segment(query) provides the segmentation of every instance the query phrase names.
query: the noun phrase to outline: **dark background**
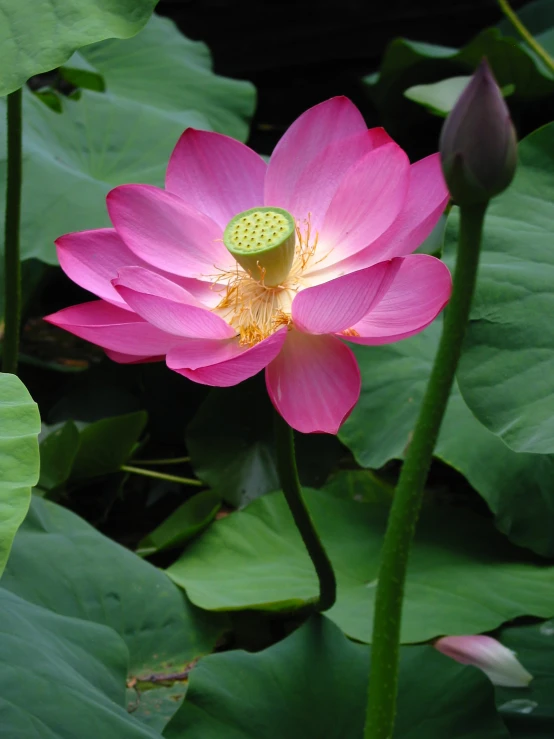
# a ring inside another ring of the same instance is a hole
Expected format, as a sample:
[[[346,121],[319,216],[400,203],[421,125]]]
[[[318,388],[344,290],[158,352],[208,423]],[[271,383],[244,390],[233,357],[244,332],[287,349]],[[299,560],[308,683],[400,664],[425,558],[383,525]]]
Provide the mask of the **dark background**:
[[[479,31],[500,21],[503,16],[495,0],[385,0],[381,2],[370,0],[301,0],[294,2],[262,0],[161,0],[156,11],[173,19],[187,37],[206,42],[213,55],[215,71],[220,74],[248,80],[254,83],[258,92],[258,103],[248,144],[259,152],[270,153],[280,136],[298,115],[312,105],[338,94],[349,96],[361,110],[369,125],[380,124],[379,118],[361,81],[362,77],[377,70],[385,48],[392,39],[401,36],[414,40],[457,47],[467,42]],[[513,0],[512,7],[516,9],[526,4],[526,0]]]

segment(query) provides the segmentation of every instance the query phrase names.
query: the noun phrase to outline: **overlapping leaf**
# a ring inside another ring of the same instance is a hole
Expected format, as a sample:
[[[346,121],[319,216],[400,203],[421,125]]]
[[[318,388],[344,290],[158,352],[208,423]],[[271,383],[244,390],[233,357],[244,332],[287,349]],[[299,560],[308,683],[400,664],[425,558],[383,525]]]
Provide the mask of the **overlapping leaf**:
[[[0,8],[0,95],[5,95],[22,86],[31,76],[48,71],[64,63],[77,48],[108,38],[127,38],[137,33],[146,23],[156,4],[156,0],[54,0],[38,3],[33,0],[1,0]]]
[[[319,737],[330,739],[356,739],[363,736],[369,662],[369,648],[348,641],[326,618],[314,617],[287,639],[258,654],[236,651],[215,655],[202,660],[192,673],[186,700],[165,731],[166,739],[183,739],[190,736],[205,739],[269,739]],[[403,649],[401,661],[398,719],[394,737],[401,739],[507,739],[508,734],[494,710],[492,685],[474,668],[462,666],[440,655],[429,646]]]
[[[477,633],[495,628],[505,621],[524,614],[546,617],[554,613],[554,567],[539,564],[526,552],[511,545],[495,530],[490,522],[467,511],[441,508],[424,510],[409,567],[402,633],[403,642],[424,641],[443,634]],[[235,610],[248,608],[283,611],[300,607],[314,601],[318,593],[316,576],[282,494],[275,493],[256,500],[246,508],[214,523],[188,547],[182,557],[167,572],[184,589],[195,604],[210,610]],[[338,499],[321,491],[305,490],[307,503],[335,568],[338,582],[338,600],[328,614],[349,636],[361,641],[369,641],[380,550],[388,511],[379,503],[374,505]]]

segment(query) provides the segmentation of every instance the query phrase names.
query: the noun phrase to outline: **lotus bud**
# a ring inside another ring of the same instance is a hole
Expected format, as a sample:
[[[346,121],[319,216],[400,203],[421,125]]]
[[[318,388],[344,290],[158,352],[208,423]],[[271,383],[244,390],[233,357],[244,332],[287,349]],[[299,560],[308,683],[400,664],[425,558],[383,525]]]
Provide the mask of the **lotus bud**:
[[[513,179],[517,161],[517,143],[515,131],[505,102],[487,62],[484,58],[443,125],[440,140],[440,151],[444,176],[453,199],[460,205],[469,205],[486,202],[506,189]]]
[[[434,644],[435,648],[442,653],[463,664],[469,664],[480,668],[489,678],[494,685],[506,687],[527,687],[533,677],[520,663],[513,652],[496,640],[490,637],[482,635],[474,636],[451,636],[438,639]]]

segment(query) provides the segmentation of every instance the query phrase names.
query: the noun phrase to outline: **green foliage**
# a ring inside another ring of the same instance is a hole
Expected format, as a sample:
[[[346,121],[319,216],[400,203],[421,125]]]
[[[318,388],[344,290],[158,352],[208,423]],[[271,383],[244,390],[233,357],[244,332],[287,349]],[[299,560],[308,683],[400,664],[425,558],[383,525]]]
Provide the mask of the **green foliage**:
[[[362,737],[369,658],[368,648],[348,641],[338,629],[323,617],[313,617],[291,636],[261,653],[253,654],[237,651],[212,656],[204,659],[192,673],[186,700],[165,731],[166,739],[183,739],[189,736],[197,736],[203,739],[260,739],[323,737],[334,739]],[[507,739],[508,734],[494,711],[492,688],[476,670],[459,665],[443,657],[429,647],[403,649],[400,681],[399,714],[410,719],[400,719],[394,736],[401,739]]]
[[[140,541],[137,548],[137,553],[142,556],[148,556],[156,552],[175,547],[186,542],[209,525],[221,507],[221,500],[218,494],[212,490],[205,490],[195,495],[176,509],[165,521],[147,536]]]
[[[99,689],[98,680],[103,679],[103,691],[117,705],[123,707],[126,679],[133,687],[128,698],[133,707],[141,702],[143,691],[161,681],[159,690],[172,691],[149,705],[159,707],[156,725],[163,724],[170,718],[169,707],[176,709],[184,693],[182,685],[170,676],[182,672],[192,660],[211,650],[225,623],[219,616],[200,613],[164,573],[104,536],[68,510],[47,501],[35,499],[27,518],[18,532],[2,581],[2,598],[24,610],[2,629],[11,639],[3,639],[8,665],[30,634],[29,648],[19,658],[24,669],[35,675],[25,691],[25,708],[42,704],[43,671],[54,670],[47,680],[53,685],[51,703],[45,701],[46,722],[51,722],[50,709],[58,705],[59,737],[73,737],[75,713],[93,725],[78,735],[92,738],[95,725],[90,714],[81,707],[81,702],[88,703],[81,697]],[[159,736],[145,729],[114,706],[111,717],[106,715],[106,736],[120,736],[127,725],[121,719],[126,717],[129,725],[122,737]],[[90,710],[102,714],[110,704],[98,695]],[[15,722],[3,725],[10,736],[18,736]],[[4,698],[9,674],[6,667],[0,693]],[[58,662],[62,670],[58,680],[54,679]],[[25,613],[29,620],[17,627]]]
[[[551,483],[554,470],[554,456],[515,453],[473,417],[455,385],[452,393],[434,455],[459,471],[486,501],[495,516],[496,525],[516,543],[548,556],[554,555],[554,496]],[[359,403],[339,433],[341,439],[353,452],[359,465],[377,469],[390,460],[402,458],[415,423],[438,342],[441,326],[439,320],[421,334],[396,344],[374,348],[356,347],[355,352],[362,370],[362,391]]]
[[[159,735],[132,717],[125,708],[125,685],[127,661],[127,649],[122,639],[112,629],[78,618],[70,618],[36,605],[0,588],[3,638],[0,643],[0,694],[2,698],[2,730],[8,737],[47,737],[51,739],[96,739],[100,736],[122,739],[156,739]]]
[[[108,92],[120,99],[125,99],[153,108],[159,116],[167,116],[180,123],[183,129],[190,125],[191,111],[197,111],[206,117],[207,127],[242,140],[247,138],[249,120],[254,112],[255,92],[252,84],[215,75],[212,71],[211,55],[206,45],[183,36],[169,19],[153,15],[141,33],[128,40],[111,39],[85,47],[61,69],[64,76],[78,86],[98,90],[98,76],[102,79]],[[95,69],[99,75],[90,75]]]
[[[404,611],[402,642],[424,641],[445,634],[477,633],[495,628],[506,620],[525,614],[547,617],[554,612],[554,568],[543,564],[507,542],[487,521],[465,509],[428,508],[423,513],[410,563]],[[285,612],[311,604],[317,596],[316,576],[281,492],[254,501],[248,507],[214,523],[188,547],[180,559],[168,569],[168,575],[185,589],[192,602],[204,609],[224,611],[249,608]],[[381,503],[369,504],[339,499],[322,491],[304,490],[307,504],[334,566],[338,582],[338,600],[328,615],[346,634],[360,641],[370,642],[371,620],[380,550],[387,512]]]
[[[40,420],[37,407],[23,384],[16,376],[8,374],[0,374],[0,576],[4,569],[14,537],[27,512],[29,506],[32,486],[36,483],[39,473],[39,454],[37,437],[40,429]]]
[[[552,700],[554,688],[554,620],[539,624],[505,628],[500,632],[500,640],[510,649],[516,652],[518,657],[534,677],[528,688],[517,692],[504,688],[496,688],[496,700],[499,711],[513,739],[550,739],[554,733],[554,706]]]
[[[212,390],[201,406],[187,430],[187,446],[190,452],[192,463],[198,477],[217,490],[223,499],[233,506],[242,507],[263,494],[279,489],[273,434],[273,410],[264,386],[256,378],[237,387]],[[341,451],[340,446],[333,437],[322,435],[307,435],[295,433],[300,480],[304,485],[320,486],[337,462]]]
[[[21,87],[31,76],[46,72],[65,62],[77,48],[111,37],[127,38],[137,33],[146,23],[154,8],[157,0],[50,0],[46,3],[37,3],[32,0],[18,0],[17,4],[10,0],[2,0],[0,4],[0,15],[2,22],[0,33],[0,95],[5,95]]]
[[[133,453],[146,424],[147,416],[144,411],[102,419],[89,424],[79,424],[80,428],[71,420],[45,430],[40,445],[41,471],[38,487],[44,491],[53,491],[68,481],[82,481],[115,473],[127,462]]]
[[[549,455],[554,449],[554,327],[548,319],[553,305],[552,278],[554,271],[554,251],[552,241],[552,224],[554,220],[554,123],[531,134],[520,144],[518,169],[512,186],[491,204],[486,222],[478,288],[458,375],[461,391],[472,412],[494,433],[515,451]],[[447,239],[452,247],[457,223],[457,215],[454,211],[450,218]]]

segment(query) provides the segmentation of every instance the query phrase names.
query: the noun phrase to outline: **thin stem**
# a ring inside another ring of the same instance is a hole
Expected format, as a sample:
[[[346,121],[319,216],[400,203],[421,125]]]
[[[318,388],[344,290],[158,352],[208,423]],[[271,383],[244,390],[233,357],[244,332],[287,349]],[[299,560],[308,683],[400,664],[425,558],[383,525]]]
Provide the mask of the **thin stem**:
[[[151,470],[144,469],[126,465],[122,465],[119,469],[129,473],[162,480],[169,481],[191,486],[202,487],[203,483],[199,480],[171,475]]]
[[[460,208],[459,246],[451,300],[446,311],[441,338],[420,412],[401,472],[393,500],[382,550],[376,597],[373,630],[370,684],[364,739],[389,739],[393,735],[397,690],[400,629],[404,588],[408,559],[423,495],[423,491],[440,427],[450,394],[465,332],[476,280],[483,223],[487,204]]]
[[[532,35],[521,21],[509,4],[508,0],[497,0],[502,11],[521,37],[528,45],[540,58],[550,71],[554,73],[554,60],[543,47]]]
[[[275,416],[275,437],[278,473],[282,489],[297,528],[315,568],[319,582],[319,598],[316,606],[318,611],[325,611],[332,607],[336,599],[336,580],[332,565],[317,532],[309,511],[303,498],[296,465],[293,430],[276,411]]]
[[[136,465],[140,465],[144,464],[149,465],[174,465],[179,464],[190,463],[191,458],[187,456],[185,457],[168,458],[154,459],[134,459],[133,462]]]
[[[21,273],[19,240],[20,236],[21,189],[22,183],[22,89],[10,93],[7,97],[7,173],[4,252],[4,318],[5,322],[2,352],[2,372],[17,373],[21,314]]]

